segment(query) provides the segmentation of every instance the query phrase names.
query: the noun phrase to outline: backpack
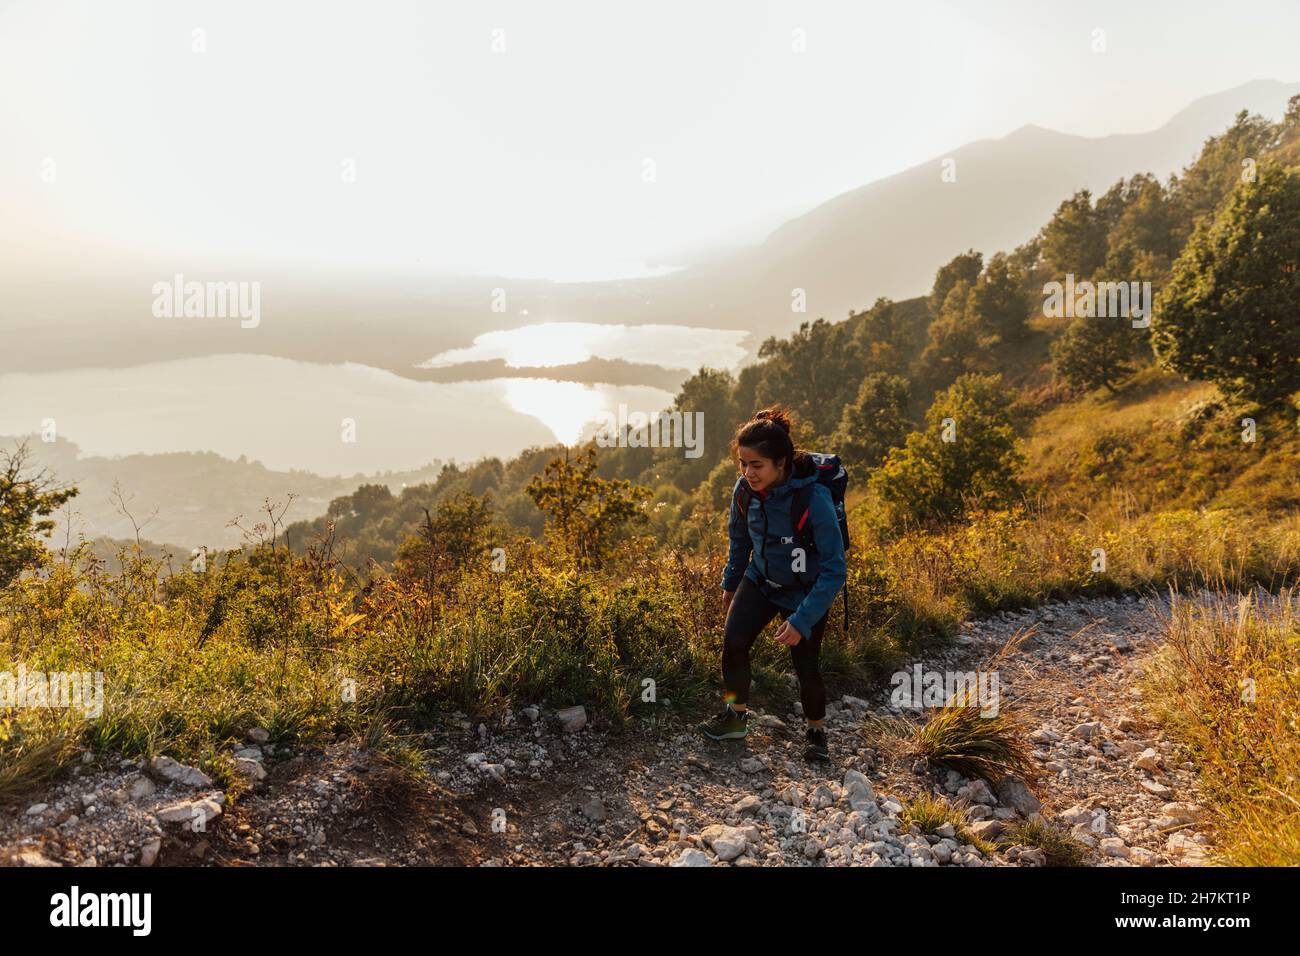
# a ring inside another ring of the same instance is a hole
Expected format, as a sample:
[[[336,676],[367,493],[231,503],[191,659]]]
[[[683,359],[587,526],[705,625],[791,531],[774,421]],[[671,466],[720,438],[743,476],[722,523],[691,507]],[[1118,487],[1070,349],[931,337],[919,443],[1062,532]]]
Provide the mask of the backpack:
[[[817,483],[826,486],[831,495],[846,556],[850,546],[850,538],[844,501],[848,480],[847,472],[837,455],[808,452],[817,471]],[[797,543],[806,551],[816,552],[816,548],[808,521],[813,485],[809,484],[796,490],[792,505],[792,515],[796,515],[794,531]],[[740,481],[735,496],[739,514],[747,517],[752,495],[745,481]],[[848,631],[848,585],[846,580],[843,596],[845,633]]]

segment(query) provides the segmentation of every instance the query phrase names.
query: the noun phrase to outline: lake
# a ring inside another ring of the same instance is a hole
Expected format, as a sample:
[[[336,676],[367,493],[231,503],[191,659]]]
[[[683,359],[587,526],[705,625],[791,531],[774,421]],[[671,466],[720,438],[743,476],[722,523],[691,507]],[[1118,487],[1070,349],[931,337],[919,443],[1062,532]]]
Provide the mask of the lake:
[[[59,435],[78,444],[84,456],[207,450],[235,460],[242,454],[275,470],[306,469],[326,476],[418,468],[434,459],[471,461],[488,454],[508,459],[527,446],[575,441],[588,423],[603,411],[615,412],[620,404],[649,413],[670,406],[673,395],[648,386],[589,385],[543,378],[504,378],[452,383],[420,382],[362,364],[327,365],[260,355],[226,354],[113,369],[85,368],[47,372],[0,374],[0,434],[40,433],[44,419],[53,419]],[[672,326],[677,334],[693,331]]]

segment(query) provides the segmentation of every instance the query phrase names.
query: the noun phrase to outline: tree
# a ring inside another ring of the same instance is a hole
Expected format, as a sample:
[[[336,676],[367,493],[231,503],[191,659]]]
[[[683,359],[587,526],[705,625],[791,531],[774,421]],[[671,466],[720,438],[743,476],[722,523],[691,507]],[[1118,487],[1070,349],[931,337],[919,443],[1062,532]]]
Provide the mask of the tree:
[[[353,519],[356,525],[366,524],[385,512],[393,502],[393,494],[386,484],[363,484],[350,494],[333,499],[327,507],[327,516],[337,519]]]
[[[879,297],[868,312],[856,314],[851,320],[856,324],[854,335],[864,368],[869,372],[905,373],[913,346],[911,330],[901,311],[890,298]]]
[[[760,373],[754,397],[759,408],[778,402],[792,409],[799,420],[814,433],[801,435],[801,441],[810,442],[830,435],[838,424],[842,409],[856,394],[862,375],[860,347],[853,335],[852,322],[830,323],[820,318],[813,323],[803,322],[798,331],[785,341],[770,337],[759,347]],[[742,417],[751,414],[754,409],[739,408]]]
[[[1090,190],[1077,191],[1070,199],[1062,202],[1041,233],[1041,252],[1045,265],[1054,276],[1061,277],[1071,273],[1078,279],[1090,278],[1104,264],[1107,248],[1107,226],[1104,218],[1093,205]]]
[[[44,546],[38,541],[39,536],[49,536],[56,523],[49,516],[78,494],[77,488],[57,488],[45,470],[28,473],[29,452],[25,443],[19,443],[13,452],[4,452],[0,470],[0,588],[6,587],[25,570],[39,565],[44,555]]]
[[[645,523],[647,519],[643,506],[650,497],[650,490],[621,479],[605,480],[595,475],[598,463],[595,448],[590,445],[572,461],[567,448],[564,458],[556,458],[546,465],[543,475],[533,477],[525,490],[545,516],[547,537],[580,568],[599,569],[609,556],[613,545],[630,523]]]
[[[395,572],[404,580],[423,580],[431,592],[435,581],[442,575],[470,567],[476,562],[487,563],[493,528],[493,512],[490,493],[479,497],[467,492],[463,492],[439,503],[435,516],[425,510],[425,521],[418,533],[407,538],[398,549],[394,562]]]
[[[664,473],[680,490],[689,491],[705,480],[715,464],[727,455],[729,443],[740,418],[732,402],[732,394],[735,387],[734,377],[727,371],[702,368],[682,384],[673,404],[673,409],[687,415],[701,414],[702,434],[694,434],[695,441],[701,442],[700,454],[693,458],[686,456],[683,448],[675,448],[662,451],[659,456],[670,466]]]
[[[1114,384],[1134,371],[1132,361],[1140,352],[1145,336],[1139,330],[1133,329],[1128,319],[1112,316],[1080,316],[1071,320],[1065,331],[1051,344],[1051,356],[1055,372],[1071,386],[1088,389],[1103,386],[1112,394],[1118,392]]]
[[[1153,345],[1162,364],[1189,377],[1214,381],[1228,397],[1263,404],[1274,403],[1300,389],[1300,245],[1300,171],[1265,162],[1255,181],[1238,183],[1218,217],[1201,223],[1174,265],[1170,281],[1158,296],[1152,320]]]
[[[1114,220],[1109,229],[1104,270],[1107,277],[1113,280],[1160,281],[1167,273],[1180,248],[1179,231],[1181,214],[1171,193],[1155,178],[1147,174],[1139,174],[1126,181],[1121,180],[1108,195],[1118,192]]]
[[[967,306],[982,327],[1001,341],[1010,341],[1023,334],[1030,307],[1022,289],[1025,277],[1004,253],[997,253],[989,261],[970,291]]]
[[[1223,133],[1207,140],[1197,158],[1174,182],[1175,195],[1183,211],[1180,239],[1186,237],[1200,220],[1213,218],[1223,201],[1242,180],[1249,163],[1258,161],[1278,144],[1278,138],[1286,123],[1275,126],[1263,117],[1242,111],[1236,117],[1234,123]]]
[[[911,384],[902,376],[879,372],[868,374],[862,383],[855,402],[845,408],[832,444],[835,451],[849,464],[875,469],[891,449],[902,445],[911,426],[906,414]]]
[[[972,249],[958,255],[941,267],[937,272],[928,300],[932,316],[937,316],[943,307],[950,293],[955,286],[963,282],[970,284],[975,283],[983,267],[983,258],[981,253]]]
[[[1278,129],[1278,145],[1273,155],[1274,160],[1288,166],[1300,164],[1300,94],[1290,98],[1286,111]]]
[[[871,487],[878,493],[893,521],[940,522],[958,519],[971,508],[1006,505],[1022,492],[1016,474],[1024,464],[1011,418],[1012,393],[1002,385],[1001,375],[964,375],[937,398],[926,415],[926,429],[909,434],[904,447],[893,450],[871,478]]]
[[[931,391],[944,388],[962,374],[980,370],[989,364],[988,350],[997,340],[971,306],[973,284],[963,278],[951,288],[941,308],[928,328],[928,341],[920,357],[920,377]]]

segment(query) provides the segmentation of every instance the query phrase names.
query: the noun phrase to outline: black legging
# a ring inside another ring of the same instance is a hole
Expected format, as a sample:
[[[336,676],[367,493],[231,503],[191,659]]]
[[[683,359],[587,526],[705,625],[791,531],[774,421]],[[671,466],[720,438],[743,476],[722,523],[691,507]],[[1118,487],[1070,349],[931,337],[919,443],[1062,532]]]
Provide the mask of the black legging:
[[[747,705],[751,678],[749,654],[753,642],[778,613],[784,621],[793,613],[770,602],[747,576],[738,586],[726,619],[722,661],[724,685],[730,701]],[[811,635],[790,648],[792,661],[798,677],[804,714],[808,720],[819,720],[825,717],[825,690],[818,664],[820,647],[829,615],[824,615],[813,627]]]

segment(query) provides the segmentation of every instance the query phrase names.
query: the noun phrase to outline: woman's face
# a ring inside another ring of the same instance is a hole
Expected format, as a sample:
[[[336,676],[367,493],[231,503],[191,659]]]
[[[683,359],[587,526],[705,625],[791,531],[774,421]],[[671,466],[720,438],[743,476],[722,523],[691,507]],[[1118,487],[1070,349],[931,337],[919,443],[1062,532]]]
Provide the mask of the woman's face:
[[[774,460],[763,456],[755,449],[742,446],[738,448],[739,465],[742,475],[754,492],[765,491],[783,481],[783,468]]]

